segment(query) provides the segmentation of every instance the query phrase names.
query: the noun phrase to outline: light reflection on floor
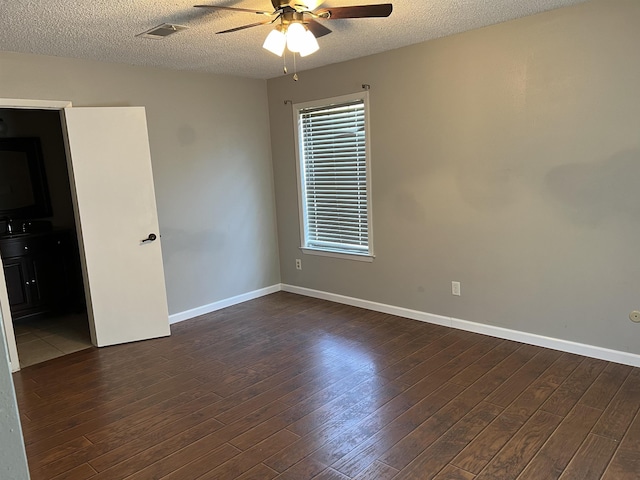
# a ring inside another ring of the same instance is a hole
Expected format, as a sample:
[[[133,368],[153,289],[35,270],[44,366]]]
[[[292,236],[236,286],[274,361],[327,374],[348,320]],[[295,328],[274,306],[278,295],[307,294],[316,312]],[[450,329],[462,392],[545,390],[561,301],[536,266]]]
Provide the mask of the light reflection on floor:
[[[317,366],[321,367],[323,373],[322,384],[328,386],[315,393],[310,399],[309,410],[316,402],[320,408],[313,410],[295,423],[301,434],[319,428],[318,437],[331,438],[345,432],[372,412],[376,411],[385,401],[379,398],[380,389],[390,381],[376,374],[378,370],[375,355],[355,341],[338,336],[323,334],[315,344],[316,355],[315,359]],[[335,415],[338,410],[341,415]]]

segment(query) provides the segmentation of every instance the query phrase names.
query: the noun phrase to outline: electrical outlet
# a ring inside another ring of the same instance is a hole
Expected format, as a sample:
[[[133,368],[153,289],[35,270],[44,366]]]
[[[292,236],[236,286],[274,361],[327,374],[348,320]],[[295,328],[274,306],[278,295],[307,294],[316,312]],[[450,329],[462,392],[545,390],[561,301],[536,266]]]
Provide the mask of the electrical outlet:
[[[640,311],[632,311],[629,316],[629,317],[631,321],[636,323],[640,323]]]
[[[298,270],[302,270],[302,264],[301,259],[296,259],[295,263],[297,271]]]
[[[452,281],[452,295],[456,296],[460,296],[461,294],[461,286],[460,282],[454,281]]]

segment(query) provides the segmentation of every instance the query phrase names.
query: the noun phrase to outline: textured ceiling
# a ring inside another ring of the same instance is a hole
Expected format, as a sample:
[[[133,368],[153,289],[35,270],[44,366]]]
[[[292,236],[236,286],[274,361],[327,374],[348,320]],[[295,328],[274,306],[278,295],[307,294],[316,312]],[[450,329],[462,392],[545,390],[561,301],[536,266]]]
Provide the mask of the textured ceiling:
[[[0,50],[92,59],[113,62],[261,78],[272,78],[282,74],[282,59],[262,49],[263,40],[272,27],[268,25],[216,36],[217,31],[259,21],[265,18],[248,13],[192,8],[197,3],[272,11],[270,0],[9,0],[3,2],[0,20]],[[298,72],[304,70],[384,51],[569,5],[580,3],[585,0],[391,0],[395,9],[389,18],[335,20],[323,21],[334,33],[319,39],[320,51],[297,61]],[[163,23],[184,24],[190,28],[162,40],[145,39],[134,36]],[[387,0],[328,0],[322,3],[323,7],[383,3]]]

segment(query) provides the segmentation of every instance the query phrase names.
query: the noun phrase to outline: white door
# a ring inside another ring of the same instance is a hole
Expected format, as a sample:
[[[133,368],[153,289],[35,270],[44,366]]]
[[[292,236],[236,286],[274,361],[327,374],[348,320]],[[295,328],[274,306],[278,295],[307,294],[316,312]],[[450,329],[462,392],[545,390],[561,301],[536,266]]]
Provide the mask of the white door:
[[[163,266],[145,113],[143,107],[103,108],[74,108],[64,108],[67,131],[70,175],[76,211],[90,326],[94,345],[104,346],[170,335]]]

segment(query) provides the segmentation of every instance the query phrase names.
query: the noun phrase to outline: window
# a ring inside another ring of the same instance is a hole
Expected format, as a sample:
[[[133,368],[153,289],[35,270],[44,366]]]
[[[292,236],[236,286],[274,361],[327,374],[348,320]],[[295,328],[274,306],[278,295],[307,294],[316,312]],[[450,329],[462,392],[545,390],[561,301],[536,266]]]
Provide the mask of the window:
[[[347,255],[356,259],[371,261],[373,256],[371,228],[369,139],[368,134],[368,98],[367,91],[356,95],[349,95],[321,101],[294,105],[297,134],[302,247],[305,252],[337,256]]]

